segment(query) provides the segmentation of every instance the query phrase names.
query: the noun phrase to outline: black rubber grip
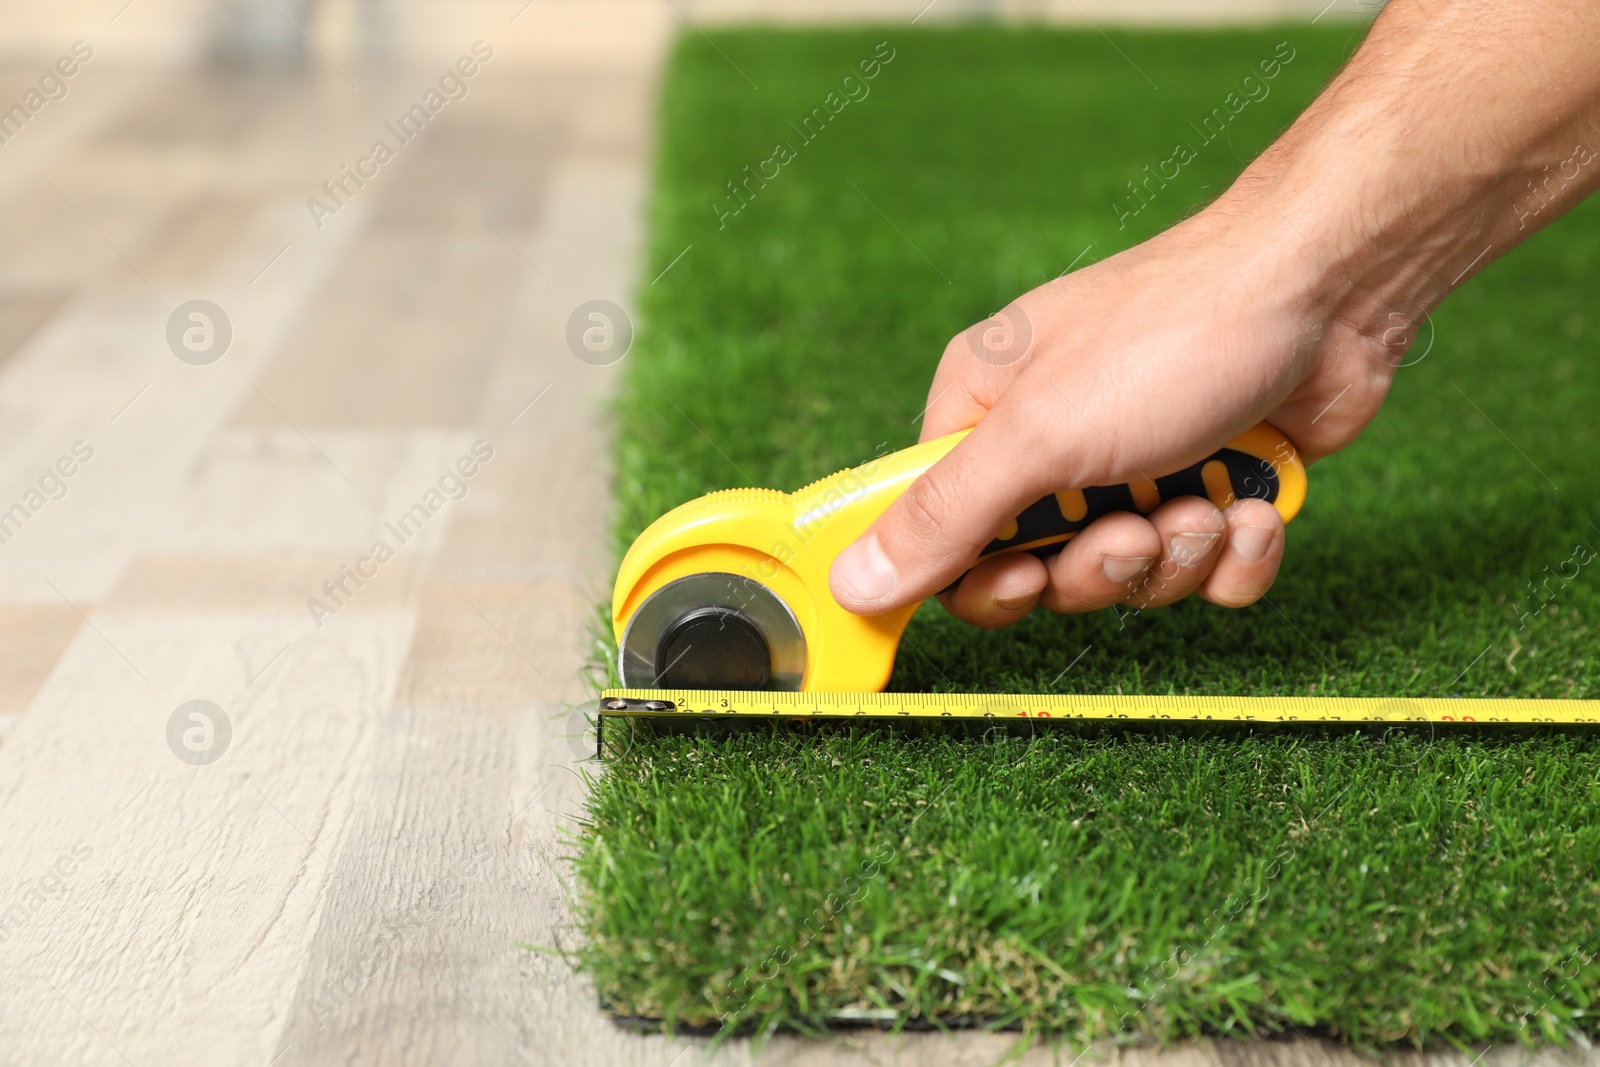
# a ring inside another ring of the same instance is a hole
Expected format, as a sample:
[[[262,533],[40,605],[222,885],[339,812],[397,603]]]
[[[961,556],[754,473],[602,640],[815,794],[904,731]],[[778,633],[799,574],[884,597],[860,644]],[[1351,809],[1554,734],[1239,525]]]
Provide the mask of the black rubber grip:
[[[1279,494],[1279,473],[1271,461],[1226,446],[1189,468],[1155,479],[1154,483],[1143,483],[1138,492],[1129,484],[1083,488],[1080,501],[1074,492],[1052,494],[1029,506],[1016,520],[1016,530],[990,542],[979,556],[979,562],[996,554],[1025,551],[1043,558],[1059,552],[1070,539],[1099,517],[1115,512],[1147,514],[1166,501],[1187,496],[1206,498],[1220,508],[1247,496],[1273,503]]]

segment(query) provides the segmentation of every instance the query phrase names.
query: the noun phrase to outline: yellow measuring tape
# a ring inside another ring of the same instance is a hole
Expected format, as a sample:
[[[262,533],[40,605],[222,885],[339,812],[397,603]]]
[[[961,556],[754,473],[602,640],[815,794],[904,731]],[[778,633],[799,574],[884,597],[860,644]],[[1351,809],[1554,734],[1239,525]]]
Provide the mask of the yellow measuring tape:
[[[1567,724],[1600,723],[1600,700],[1472,698],[1343,698],[1335,697],[1131,696],[713,691],[607,689],[598,704],[600,716],[668,718],[741,717],[904,719],[909,718],[1199,721],[1301,723],[1478,723]]]

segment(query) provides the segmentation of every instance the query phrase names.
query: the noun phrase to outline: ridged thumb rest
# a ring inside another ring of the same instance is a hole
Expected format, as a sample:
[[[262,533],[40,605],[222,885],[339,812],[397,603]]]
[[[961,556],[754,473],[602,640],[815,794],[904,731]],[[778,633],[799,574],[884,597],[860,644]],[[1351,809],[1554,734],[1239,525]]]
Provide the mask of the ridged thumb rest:
[[[782,504],[787,494],[777,490],[755,487],[737,487],[714,491],[705,495],[704,499],[708,501],[721,502],[766,504]]]
[[[874,463],[870,461],[862,466],[843,469],[808,484],[790,494],[793,499],[802,504],[813,498],[822,496],[837,485],[847,479],[854,481],[863,481],[872,476]]]

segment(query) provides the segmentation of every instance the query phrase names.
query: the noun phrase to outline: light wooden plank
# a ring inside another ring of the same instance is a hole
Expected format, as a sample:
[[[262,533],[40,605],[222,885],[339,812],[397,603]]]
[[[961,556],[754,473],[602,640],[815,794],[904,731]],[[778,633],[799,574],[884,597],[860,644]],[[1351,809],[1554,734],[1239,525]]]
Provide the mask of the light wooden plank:
[[[39,188],[41,176],[100,135],[103,129],[119,114],[125,114],[133,99],[149,87],[149,73],[114,69],[111,65],[90,63],[69,84],[69,94],[32,119],[21,135],[3,144],[5,166],[0,168],[0,220],[5,214],[9,201],[21,191]],[[29,64],[23,69],[11,64],[5,71],[10,85],[36,83],[44,65]],[[17,100],[18,94],[14,91],[2,96],[8,103]],[[43,62],[53,62],[58,52]]]
[[[121,611],[212,612],[304,612],[310,618],[306,602],[310,597],[327,598],[323,583],[339,579],[352,562],[352,556],[224,556],[206,557],[184,556],[144,556],[135,558],[105,605],[108,609]],[[420,555],[410,557],[399,556],[382,566],[381,580],[369,579],[358,587],[346,582],[353,594],[339,607],[354,612],[403,610],[416,605],[428,559]],[[25,608],[16,611],[40,611],[49,609]]]
[[[118,257],[115,249],[75,212],[72,205],[49,187],[42,176],[18,188],[0,206],[0,245],[9,253],[0,258],[0,284],[9,287],[48,287],[66,289],[91,281],[113,268],[127,275],[122,280],[137,283],[139,279]]]
[[[320,1061],[477,1063],[513,1060],[607,1062],[631,1050],[663,1064],[683,1050],[614,1029],[594,1011],[593,993],[560,962],[516,947],[519,941],[571,942],[570,886],[563,886],[560,833],[581,802],[581,779],[572,769],[592,743],[571,725],[563,700],[581,700],[594,592],[606,567],[605,432],[599,404],[609,377],[572,356],[550,313],[594,290],[622,288],[637,249],[641,186],[637,171],[597,165],[558,173],[539,237],[529,248],[563,259],[560,285],[524,271],[515,316],[497,353],[496,373],[477,401],[497,450],[437,558],[399,693],[410,702],[389,724],[392,752],[376,760],[354,835],[339,860],[350,871],[328,902],[284,1040]],[[443,908],[407,905],[422,886],[463,885]],[[516,388],[520,409],[545,383],[553,402],[511,423],[508,389]],[[354,962],[358,974],[373,970],[346,999],[337,994]],[[469,881],[458,877],[463,863],[482,855]],[[377,945],[391,944],[379,969],[369,962]]]
[[[77,612],[64,605],[48,606],[0,607],[0,743],[5,738],[32,700],[83,623]]]
[[[0,363],[4,362],[36,331],[57,312],[65,298],[65,292],[55,291],[0,291]]]
[[[474,462],[474,434],[464,430],[420,430],[382,433],[333,430],[277,417],[277,427],[259,430],[225,429],[214,435],[166,506],[160,526],[149,531],[146,544],[161,554],[327,554],[353,562],[381,539],[398,555],[409,558],[434,551],[455,515],[472,501],[479,477],[460,479],[456,465],[464,459]],[[447,493],[466,493],[454,501]],[[480,471],[493,469],[492,458]]]
[[[0,512],[25,499],[47,470],[70,454],[78,441],[94,455],[68,479],[66,495],[36,510],[0,549],[0,603],[59,603],[42,574],[72,599],[103,600],[146,533],[166,531],[172,520],[169,500],[179,492],[211,432],[254,387],[251,380],[278,343],[294,312],[337,259],[344,238],[331,238],[305,249],[296,270],[211,291],[232,319],[234,338],[224,358],[209,366],[194,367],[175,358],[164,340],[167,318],[193,291],[157,290],[118,297],[90,293],[72,302],[32,337],[0,370]],[[300,433],[280,420],[278,434],[294,438],[283,446],[323,463]],[[257,262],[265,265],[272,236],[251,230]],[[236,510],[237,526],[247,525]]]
[[[180,261],[206,260],[213,274],[208,287],[124,286],[112,277],[68,306],[19,350],[0,373],[0,507],[11,505],[74,441],[83,440],[97,455],[66,499],[28,521],[29,530],[0,555],[0,602],[55,600],[36,574],[58,575],[72,598],[101,599],[136,543],[128,533],[154,524],[210,431],[252,388],[249,381],[368,213],[358,205],[349,216],[350,226],[291,249],[285,235],[306,223],[302,194],[325,162],[283,149],[283,139],[316,101],[302,88],[283,100],[270,81],[162,76],[129,87],[119,121],[83,130],[88,144],[62,147],[54,173],[63,192],[90,191],[78,204],[92,217],[100,206],[112,206],[136,233],[141,225],[164,226],[193,203],[240,203],[240,226],[221,236],[213,224],[202,251],[179,239],[170,254]],[[41,171],[19,200],[0,201],[0,274],[14,269],[35,284],[55,253],[73,258],[72,279],[93,276],[98,257],[118,254],[61,197],[44,185]],[[232,321],[234,342],[220,362],[204,368],[180,362],[165,342],[167,320],[180,303],[201,295],[220,303]],[[296,174],[294,195],[261,201],[228,188],[259,189],[263,171],[281,183]],[[337,135],[362,118],[333,107],[312,126],[323,137]],[[124,251],[162,256],[160,241],[131,248],[106,229]],[[89,252],[69,247],[82,236]],[[264,272],[282,252],[284,263]]]
[[[383,724],[370,772],[357,801],[359,814],[340,860],[310,959],[295,995],[281,1045],[294,1047],[309,1062],[392,1063],[482,1063],[512,1061],[529,1003],[538,995],[538,967],[515,943],[525,936],[539,890],[513,837],[519,798],[513,795],[515,752],[512,720],[477,705],[401,705]],[[501,1008],[509,1002],[520,1005],[511,1020]]]
[[[219,262],[242,238],[258,205],[254,199],[201,193],[177,202],[164,218],[157,222],[129,254],[152,282],[166,284],[208,281],[215,276]]]
[[[0,1046],[14,1062],[266,1063],[278,1050],[270,1045],[288,1011],[296,966],[321,906],[365,754],[391,703],[394,683],[413,622],[409,612],[354,614],[299,644],[252,684],[274,647],[291,642],[302,627],[298,616],[186,615],[100,612],[84,627],[0,753],[0,819],[7,827],[7,847],[0,851],[0,895],[13,919],[0,942],[7,1005],[0,1013]],[[206,767],[181,762],[168,747],[168,721],[179,704],[198,698],[214,701],[232,719],[232,743],[220,759]],[[81,859],[60,889],[35,906],[29,896],[64,855]]]
[[[314,427],[469,425],[483,385],[484,366],[520,259],[441,181],[434,196],[456,198],[462,218],[454,225],[375,225],[355,240],[348,257],[310,307],[259,384],[283,414],[260,397],[248,397],[235,418],[236,426],[281,426],[285,415],[299,425]]]

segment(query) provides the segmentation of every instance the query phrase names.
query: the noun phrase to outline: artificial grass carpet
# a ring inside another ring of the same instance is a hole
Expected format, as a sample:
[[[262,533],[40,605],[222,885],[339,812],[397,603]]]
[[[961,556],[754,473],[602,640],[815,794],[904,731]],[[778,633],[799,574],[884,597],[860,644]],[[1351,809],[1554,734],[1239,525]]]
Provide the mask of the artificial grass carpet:
[[[1051,727],[1030,736],[792,725],[728,733],[634,733],[595,778],[574,862],[584,888],[584,963],[611,1011],[684,1025],[813,1030],[840,1020],[1015,1025],[1074,1037],[1323,1030],[1360,1042],[1536,1040],[1597,1032],[1590,1005],[1599,972],[1600,740],[1590,733]],[[1210,198],[1311,98],[1356,41],[1352,31],[1297,28],[1204,34],[1015,31],[729,32],[684,38],[665,81],[649,279],[620,407],[618,551],[664,510],[705,491],[746,483],[787,489],[913,440],[928,381],[946,339],[1037,283],[1141,240]],[[1600,212],[1589,204],[1487,272],[1435,315],[1432,350],[1401,373],[1382,415],[1353,448],[1316,466],[1271,602],[1233,613],[1197,601],[1134,615],[1034,616],[1009,630],[985,634],[926,606],[908,629],[891,689],[942,691],[1592,697],[1596,470],[1594,303]],[[1192,149],[1178,176],[1137,201],[1126,184],[1173,156],[1176,141]],[[1250,98],[1209,141],[1205,117],[1236,91]],[[841,79],[876,56],[877,76],[853,89]],[[1286,51],[1271,81],[1243,79]]]

